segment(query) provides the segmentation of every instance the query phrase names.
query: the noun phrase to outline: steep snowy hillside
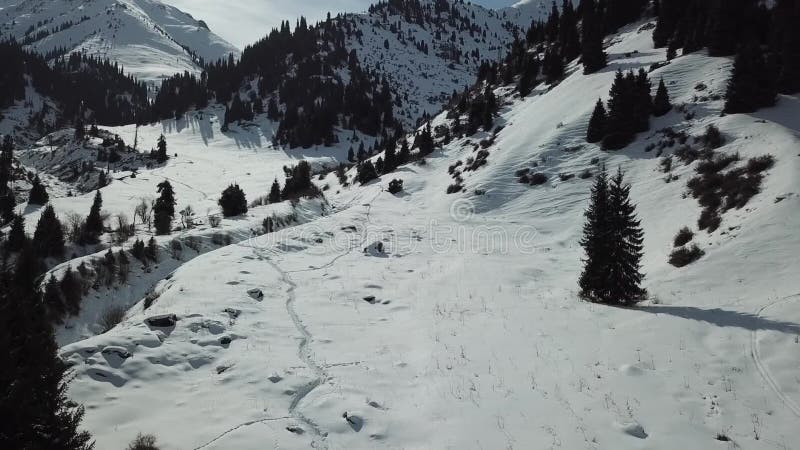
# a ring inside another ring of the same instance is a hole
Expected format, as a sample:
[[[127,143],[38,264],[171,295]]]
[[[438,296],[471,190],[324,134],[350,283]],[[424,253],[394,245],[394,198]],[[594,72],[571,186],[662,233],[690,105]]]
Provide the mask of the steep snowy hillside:
[[[71,52],[81,52],[118,62],[129,73],[143,80],[155,80],[180,72],[199,73],[199,57],[210,62],[231,54],[238,55],[238,50],[208,29],[207,25],[174,7],[163,4],[155,0],[93,0],[88,2],[55,0],[6,0],[0,7],[0,35],[10,35],[41,54],[52,57]]]
[[[347,14],[343,19],[349,28],[346,46],[354,50],[365,68],[373,69],[387,78],[397,97],[400,107],[396,114],[412,125],[425,114],[435,114],[454,92],[474,83],[478,67],[485,61],[496,61],[504,57],[515,35],[522,36],[532,20],[545,20],[550,10],[532,4],[494,10],[470,3],[424,0],[419,2],[421,9],[413,9],[414,2],[407,2],[405,10],[392,6],[392,2],[374,5],[367,14]]]
[[[616,70],[646,68],[666,61],[665,50],[652,47],[652,27],[639,23],[608,39],[609,67],[587,77],[573,64],[564,80],[522,99],[506,88],[495,93],[504,102],[496,133],[454,139],[419,164],[411,164],[364,186],[341,186],[334,175],[314,182],[325,189],[333,214],[248,240],[242,230],[274,212],[262,207],[223,225],[237,231],[235,244],[188,258],[162,255],[163,271],[179,268],[155,285],[160,272],[137,272],[142,281],[91,290],[90,309],[61,329],[62,353],[76,371],[69,394],[87,407],[85,423],[101,448],[123,448],[138,433],[154,433],[163,449],[296,448],[554,448],[625,449],[792,448],[800,415],[800,383],[797,378],[800,328],[799,192],[800,98],[782,95],[777,105],[754,114],[722,115],[722,92],[730,74],[731,60],[696,52],[653,67],[650,80],[665,79],[674,108],[622,152],[607,152],[585,141],[587,123],[598,98],[606,98]],[[302,156],[329,163],[345,153],[350,141],[329,150],[279,151],[271,148],[263,131],[224,133],[207,114],[138,130],[146,143],[163,131],[178,156],[162,167],[142,170],[135,180],[122,175],[102,192],[109,212],[127,211],[162,179],[174,180],[178,197],[206,209],[227,182],[237,180],[251,197],[263,193],[282,165]],[[645,234],[643,267],[650,298],[636,308],[618,308],[583,302],[576,292],[583,254],[579,241],[592,178],[602,164],[625,169]],[[692,145],[711,125],[719,128],[725,143],[714,151],[734,167],[745,167],[749,159],[771,154],[776,164],[764,172],[760,191],[743,207],[722,214],[722,226],[713,232],[695,230],[701,208],[687,191],[687,182],[699,172],[700,161],[683,161],[672,139]],[[691,265],[679,269],[667,263],[676,231],[685,226],[695,229],[694,241],[706,254]],[[150,291],[110,332],[78,341],[98,328],[91,322],[103,307],[134,301],[141,291]],[[481,149],[487,164],[463,175],[463,192],[445,194],[452,181],[448,168],[476,157]],[[91,196],[55,199],[58,210],[88,210]],[[394,195],[385,191],[393,178],[404,179],[405,191]],[[520,174],[541,173],[543,184],[519,183]],[[132,143],[134,127],[111,129]],[[184,230],[176,239],[209,232]],[[44,143],[32,156],[48,157]]]

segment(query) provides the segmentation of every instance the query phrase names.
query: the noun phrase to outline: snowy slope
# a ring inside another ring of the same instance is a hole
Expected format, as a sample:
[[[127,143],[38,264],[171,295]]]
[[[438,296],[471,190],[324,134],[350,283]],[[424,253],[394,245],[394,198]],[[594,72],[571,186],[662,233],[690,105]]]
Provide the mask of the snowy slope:
[[[505,125],[491,147],[487,166],[465,176],[466,193],[446,196],[448,166],[471,155],[480,135],[452,142],[421,165],[409,165],[364,187],[339,188],[333,179],[327,195],[335,214],[195,257],[158,285],[159,297],[146,312],[140,303],[110,332],[66,345],[61,350],[77,372],[69,394],[87,407],[85,423],[102,448],[122,448],[139,432],[155,433],[164,449],[293,448],[553,448],[626,449],[793,448],[800,411],[799,357],[800,315],[799,250],[800,202],[796,175],[800,166],[800,98],[782,97],[777,106],[751,115],[720,116],[722,100],[715,100],[728,78],[732,61],[697,53],[680,57],[651,74],[651,79],[664,78],[674,103],[695,116],[674,112],[653,121],[651,130],[622,152],[606,153],[582,140],[596,98],[605,98],[617,68],[636,69],[666,59],[662,49],[653,49],[650,34],[632,26],[610,40],[610,67],[589,77],[576,70],[557,86],[522,99],[510,97],[499,121]],[[575,177],[562,182],[557,175],[596,171],[600,162],[626,169],[646,236],[644,267],[651,299],[637,308],[623,309],[586,303],[576,296],[582,253],[578,243],[591,180]],[[219,133],[218,124],[192,121],[178,126],[172,121],[145,130],[147,143],[163,130],[179,158],[134,180],[117,181],[104,190],[107,210],[126,210],[161,178],[181,179],[177,195],[205,208],[228,180],[237,179],[247,192],[264,192],[281,163],[301,156],[272,151],[258,133]],[[681,269],[666,264],[674,234],[685,225],[695,228],[700,209],[685,192],[696,165],[676,163],[668,184],[654,152],[644,151],[667,126],[698,136],[712,122],[721,129],[728,143],[717,151],[749,158],[769,153],[777,159],[760,192],[745,208],[725,213],[721,229],[694,237],[707,253],[698,262]],[[514,171],[533,166],[550,180],[538,188],[519,184]],[[149,326],[145,319],[162,314],[176,314],[175,327]],[[88,197],[56,200],[56,207],[88,210]],[[392,177],[405,179],[406,192],[395,196],[383,191]],[[95,309],[116,295],[102,290],[92,302]],[[247,295],[253,287],[264,291],[263,300]],[[338,157],[311,149],[303,156]],[[116,129],[129,142],[133,128]]]
[[[521,38],[533,19],[545,19],[550,10],[529,5],[495,10],[470,3],[448,2],[458,12],[455,16],[452,11],[436,13],[433,0],[421,0],[429,17],[422,21],[410,20],[400,14],[387,14],[387,8],[378,8],[374,13],[348,14],[344,19],[352,25],[354,32],[348,36],[347,47],[356,51],[362,66],[376,71],[387,78],[401,104],[395,114],[412,125],[424,114],[434,115],[449,99],[452,93],[474,83],[478,68],[483,61],[496,61],[505,56],[509,44],[513,41],[515,33]],[[464,56],[458,58],[452,57],[452,49],[459,49]],[[424,42],[428,48],[427,54],[416,46]]]
[[[0,4],[0,34],[13,36],[36,51],[48,55],[61,49],[67,52],[81,52],[118,62],[129,73],[142,80],[156,80],[182,71],[198,72],[197,57],[210,61],[226,57],[230,54],[239,55],[237,49],[209,30],[205,24],[174,7],[163,4],[155,0],[94,0],[85,2],[72,0],[7,0]]]

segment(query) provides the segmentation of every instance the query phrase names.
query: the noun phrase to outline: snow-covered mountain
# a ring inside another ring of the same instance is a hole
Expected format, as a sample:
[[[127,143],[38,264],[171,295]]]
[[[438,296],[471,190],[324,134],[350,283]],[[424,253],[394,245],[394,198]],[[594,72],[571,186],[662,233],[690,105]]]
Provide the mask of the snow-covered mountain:
[[[652,48],[652,27],[640,22],[607,39],[609,68],[587,76],[573,63],[559,85],[541,87],[523,100],[509,88],[499,88],[501,131],[453,139],[421,164],[410,164],[367,185],[343,185],[334,174],[314,178],[328,200],[255,206],[246,215],[212,226],[206,216],[226,184],[236,181],[252,199],[267,192],[285,166],[305,157],[316,167],[341,161],[348,145],[292,152],[276,151],[257,126],[225,135],[211,109],[150,126],[110,128],[127,142],[152,143],[163,132],[175,157],[162,167],[141,170],[134,179],[123,168],[102,191],[107,215],[127,214],[163,180],[172,180],[181,209],[190,203],[199,214],[196,227],[158,237],[159,263],[134,264],[127,282],[92,288],[80,313],[58,329],[63,355],[77,374],[69,394],[88,408],[84,423],[102,448],[122,448],[139,432],[155,434],[164,449],[193,448],[328,448],[711,448],[729,441],[744,449],[789,448],[800,415],[796,355],[800,318],[797,250],[800,246],[797,184],[800,102],[796,96],[781,96],[776,107],[753,114],[722,115],[722,92],[730,75],[731,59],[696,52],[666,63],[665,49]],[[626,170],[645,234],[643,268],[650,300],[632,309],[602,306],[579,300],[576,287],[583,254],[578,243],[593,176],[602,164]],[[732,167],[745,167],[749,159],[771,154],[776,164],[764,173],[762,188],[745,207],[724,213],[719,230],[695,232],[693,240],[706,254],[690,266],[678,268],[667,263],[675,234],[683,226],[695,227],[701,209],[687,192],[687,182],[697,174],[699,162],[680,162],[678,140],[694,145],[710,124],[719,128],[725,141],[715,154],[738,157]],[[585,141],[586,126],[597,99],[606,97],[617,68],[652,68],[651,79],[665,79],[675,110],[659,118],[624,151],[608,153]],[[486,165],[463,175],[464,191],[447,196],[451,167],[461,167],[484,149]],[[93,194],[71,196],[53,194],[52,202],[61,213],[88,211]],[[58,156],[45,141],[20,155],[28,164]],[[263,219],[294,217],[281,232],[258,236]],[[105,251],[60,265],[54,274],[84,262],[90,277]],[[103,316],[114,307],[127,308],[123,321],[103,334]],[[544,185],[520,184],[519,173],[543,174]],[[385,190],[392,178],[404,179],[404,192],[394,196]],[[34,208],[26,217],[31,228],[39,215]],[[151,233],[141,225],[136,236],[149,239]],[[433,120],[434,127],[449,120],[442,114]],[[663,160],[673,158],[668,174]]]
[[[0,35],[12,36],[33,50],[50,57],[72,52],[80,52],[117,62],[129,73],[144,81],[154,81],[178,72],[199,73],[199,58],[209,61],[225,58],[230,54],[239,55],[239,50],[212,32],[205,23],[178,9],[155,0],[6,0],[0,3]]]
[[[494,10],[472,3],[450,2],[438,8],[436,0],[420,0],[420,11],[411,8],[416,2],[406,2],[406,10],[390,6],[392,2],[375,5],[366,13],[346,15],[343,20],[352,31],[348,35],[346,45],[350,50],[354,50],[365,68],[373,69],[387,78],[401,105],[396,114],[412,124],[424,114],[433,114],[438,112],[454,91],[460,91],[473,83],[480,63],[497,61],[505,55],[515,35],[524,38],[524,31],[534,19],[545,19],[551,10],[535,3]]]

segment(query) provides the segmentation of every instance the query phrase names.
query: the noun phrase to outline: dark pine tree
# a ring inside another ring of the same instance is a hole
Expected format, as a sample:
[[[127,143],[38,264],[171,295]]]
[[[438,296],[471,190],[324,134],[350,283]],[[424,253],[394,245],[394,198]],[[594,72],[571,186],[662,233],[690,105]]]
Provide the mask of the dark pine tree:
[[[725,113],[748,113],[753,112],[760,108],[774,105],[777,94],[777,87],[774,81],[772,71],[768,67],[764,57],[755,44],[749,44],[742,47],[738,53],[735,60],[732,75],[727,87]]]
[[[800,1],[789,1],[784,1],[787,17],[784,21],[782,42],[781,43],[783,64],[778,79],[778,86],[781,93],[791,95],[800,92],[800,25]]]
[[[560,15],[555,0],[551,4],[551,11],[545,24],[545,37],[548,42],[558,42],[559,35]]]
[[[0,224],[6,224],[12,220],[13,220],[15,214],[16,200],[13,190],[4,186],[0,186]]]
[[[63,299],[58,281],[52,273],[46,284],[43,294],[43,300],[48,312],[48,317],[52,323],[60,323],[66,314],[66,306]]]
[[[652,86],[646,71],[642,68],[640,68],[633,85],[634,87],[633,99],[634,105],[632,118],[636,125],[635,132],[643,132],[649,130],[649,120],[652,113],[653,106],[651,94]]]
[[[608,276],[607,268],[610,263],[611,247],[609,239],[611,235],[609,187],[607,174],[604,166],[603,166],[592,188],[589,208],[585,212],[586,221],[583,228],[583,236],[580,243],[585,253],[584,268],[579,280],[582,296],[591,300],[600,301],[608,297],[608,288],[607,284]]]
[[[25,232],[25,219],[20,215],[15,215],[5,244],[7,250],[11,252],[16,252],[21,250],[28,242],[28,237]]]
[[[559,42],[561,50],[561,55],[566,61],[570,61],[581,55],[580,35],[578,31],[578,17],[573,7],[571,0],[564,0],[562,7],[562,13],[559,28]]]
[[[600,142],[606,133],[607,113],[602,100],[598,99],[594,110],[589,122],[586,140],[590,143]]]
[[[655,47],[659,48],[667,46],[675,33],[678,23],[687,8],[687,0],[660,0],[659,4],[657,25],[653,33],[653,39]]]
[[[668,91],[664,82],[663,77],[659,83],[657,90],[656,95],[653,102],[653,113],[656,117],[660,117],[668,113],[672,108],[670,100]]]
[[[643,254],[643,239],[644,235],[640,222],[636,216],[635,206],[631,202],[629,197],[631,186],[624,181],[624,175],[621,168],[611,182],[609,188],[609,200],[611,215],[611,233],[608,238],[611,244],[611,252],[607,267],[608,273],[608,285],[607,292],[611,295],[604,300],[625,305],[631,305],[643,299],[647,291],[640,287],[644,276],[641,272],[641,261]]]
[[[103,219],[101,214],[102,204],[102,196],[100,190],[97,190],[88,216],[84,224],[84,229],[82,235],[82,239],[83,243],[92,244],[98,242],[100,234],[103,232]]]
[[[28,203],[35,205],[45,205],[49,200],[49,196],[38,175],[36,175],[32,183],[32,187],[29,193],[29,198]]]
[[[165,180],[157,185],[157,191],[160,195],[153,208],[154,218],[154,223],[157,234],[162,235],[170,234],[172,221],[174,217],[176,201],[174,191],[169,181]]]
[[[584,73],[589,74],[594,73],[606,66],[607,62],[605,53],[603,50],[603,41],[604,33],[601,19],[594,0],[586,0],[583,4],[583,21],[581,33],[581,58],[584,65]]]
[[[154,159],[160,164],[165,163],[169,157],[167,151],[167,143],[165,138],[163,134],[161,134],[157,142],[157,147],[153,155]]]
[[[279,203],[281,202],[281,191],[280,184],[276,178],[271,186],[270,192],[268,196],[268,201],[270,204]]]
[[[79,314],[80,310],[82,294],[82,287],[81,283],[76,274],[69,265],[60,282],[60,288],[64,301],[66,309],[69,314],[74,316]]]
[[[223,191],[219,200],[218,203],[222,209],[223,215],[227,217],[239,216],[245,214],[248,210],[246,198],[244,191],[240,188],[238,184],[232,184]]]
[[[357,169],[357,175],[356,177],[359,183],[363,185],[377,178],[378,176],[376,169],[370,160],[366,160],[360,164]]]
[[[38,255],[43,257],[52,256],[59,256],[63,255],[65,242],[63,228],[61,223],[58,219],[52,205],[47,205],[40,216],[33,238],[33,244]]]
[[[89,450],[93,448],[90,434],[78,430],[84,410],[70,401],[66,394],[69,373],[67,365],[57,354],[58,348],[54,337],[52,324],[48,320],[47,308],[33,283],[38,272],[28,272],[34,268],[20,256],[13,279],[4,265],[0,279],[0,367],[4,367],[0,374],[0,416],[4,418],[0,423],[0,444],[2,448],[17,449],[44,449]],[[26,261],[33,257],[29,251]]]

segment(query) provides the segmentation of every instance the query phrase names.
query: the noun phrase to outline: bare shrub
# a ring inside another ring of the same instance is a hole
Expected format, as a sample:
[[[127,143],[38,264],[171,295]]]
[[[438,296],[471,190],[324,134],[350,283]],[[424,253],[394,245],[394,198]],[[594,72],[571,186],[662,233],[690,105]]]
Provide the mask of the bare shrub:
[[[115,237],[115,241],[118,243],[124,243],[131,237],[135,234],[135,230],[133,225],[129,223],[127,216],[124,214],[118,214],[117,217],[117,228],[114,233]]]
[[[209,225],[213,228],[216,228],[220,226],[222,221],[222,217],[219,215],[213,214],[209,214],[208,217],[208,221]]]
[[[135,439],[129,444],[126,450],[160,450],[156,443],[156,437],[151,434],[143,434],[139,433]]]
[[[111,330],[117,325],[122,322],[126,314],[126,310],[120,306],[116,305],[108,308],[102,313],[99,324],[103,327],[103,334]]]

